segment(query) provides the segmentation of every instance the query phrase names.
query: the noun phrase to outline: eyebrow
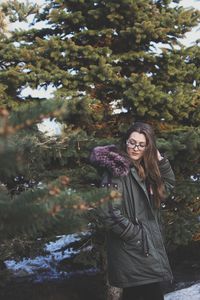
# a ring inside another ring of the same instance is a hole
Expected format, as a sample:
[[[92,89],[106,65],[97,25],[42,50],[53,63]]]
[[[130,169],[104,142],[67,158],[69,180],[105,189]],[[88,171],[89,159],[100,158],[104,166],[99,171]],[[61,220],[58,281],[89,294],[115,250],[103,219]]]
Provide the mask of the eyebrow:
[[[137,143],[138,144],[146,144],[146,142],[145,141],[141,141],[139,142],[132,138],[131,138],[127,140],[132,141],[133,141]]]

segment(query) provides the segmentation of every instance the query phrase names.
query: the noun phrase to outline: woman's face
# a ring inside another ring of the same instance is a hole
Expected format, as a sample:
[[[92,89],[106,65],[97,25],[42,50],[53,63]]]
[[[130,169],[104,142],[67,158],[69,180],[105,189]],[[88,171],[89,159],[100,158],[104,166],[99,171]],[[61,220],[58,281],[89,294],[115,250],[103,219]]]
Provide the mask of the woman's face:
[[[130,158],[134,160],[138,160],[141,159],[144,153],[146,147],[146,143],[147,143],[145,135],[141,133],[136,132],[132,132],[127,141],[126,140],[127,152]]]

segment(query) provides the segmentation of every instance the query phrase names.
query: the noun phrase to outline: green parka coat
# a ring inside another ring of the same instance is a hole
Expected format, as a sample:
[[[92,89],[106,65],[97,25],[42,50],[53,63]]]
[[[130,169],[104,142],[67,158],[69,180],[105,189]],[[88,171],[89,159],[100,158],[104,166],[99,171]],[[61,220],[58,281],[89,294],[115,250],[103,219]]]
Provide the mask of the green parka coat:
[[[122,288],[127,287],[147,284],[155,282],[168,281],[172,281],[172,274],[164,245],[159,223],[159,209],[155,208],[153,201],[153,195],[150,195],[145,184],[139,177],[135,168],[132,167],[126,176],[114,176],[106,174],[103,179],[102,187],[116,189],[120,192],[121,196],[119,200],[114,200],[97,209],[99,218],[106,227],[107,248],[108,278],[110,285]],[[163,158],[159,163],[160,171],[167,193],[173,188],[175,180],[173,171],[167,158]]]

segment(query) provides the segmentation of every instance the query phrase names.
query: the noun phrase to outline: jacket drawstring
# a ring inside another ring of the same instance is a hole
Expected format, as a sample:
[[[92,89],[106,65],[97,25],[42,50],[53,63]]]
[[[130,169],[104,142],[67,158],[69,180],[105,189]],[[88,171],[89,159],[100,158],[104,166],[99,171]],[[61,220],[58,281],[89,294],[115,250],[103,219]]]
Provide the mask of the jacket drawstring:
[[[142,231],[142,243],[143,251],[145,256],[149,256],[149,246],[147,236],[147,234],[144,227],[142,223],[137,219],[138,224],[139,224]]]
[[[149,256],[149,245],[148,244],[147,235],[145,230],[142,226],[142,237],[143,249],[145,256]]]

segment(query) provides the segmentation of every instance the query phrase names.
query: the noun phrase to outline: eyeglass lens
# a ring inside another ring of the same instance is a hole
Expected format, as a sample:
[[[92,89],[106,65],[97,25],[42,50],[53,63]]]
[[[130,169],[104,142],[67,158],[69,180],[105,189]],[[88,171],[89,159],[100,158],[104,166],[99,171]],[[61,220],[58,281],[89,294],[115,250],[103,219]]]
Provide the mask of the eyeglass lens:
[[[126,143],[129,148],[135,149],[137,147],[138,150],[143,150],[146,146],[147,145],[141,144],[139,143],[138,145],[135,141],[131,140],[128,140],[127,143]]]

